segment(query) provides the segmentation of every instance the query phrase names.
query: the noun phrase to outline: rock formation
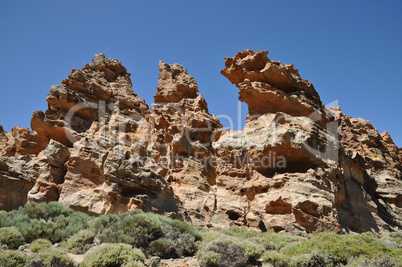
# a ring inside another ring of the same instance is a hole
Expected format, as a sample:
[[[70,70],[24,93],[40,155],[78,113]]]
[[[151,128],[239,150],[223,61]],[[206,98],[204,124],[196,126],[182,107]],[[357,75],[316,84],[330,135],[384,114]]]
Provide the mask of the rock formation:
[[[369,121],[352,118],[343,114],[338,107],[326,109],[312,84],[301,77],[294,66],[270,60],[267,52],[244,50],[232,58],[226,58],[222,74],[239,88],[239,100],[248,104],[249,111],[244,129],[240,131],[223,130],[217,117],[209,113],[206,101],[198,91],[197,83],[182,65],[159,62],[160,73],[154,105],[150,110],[146,103],[133,92],[129,74],[120,61],[107,58],[102,54],[97,55],[91,64],[86,64],[82,70],[72,69],[68,77],[61,85],[53,86],[47,98],[49,109],[45,112],[35,110],[31,123],[32,131],[17,127],[7,134],[0,126],[0,208],[7,210],[15,209],[28,201],[59,201],[72,208],[92,214],[103,214],[121,212],[138,208],[189,221],[198,226],[218,226],[245,225],[262,229],[286,230],[303,235],[324,231],[349,232],[373,231],[379,234],[389,231],[402,230],[402,149],[396,146],[387,132],[379,134]]]

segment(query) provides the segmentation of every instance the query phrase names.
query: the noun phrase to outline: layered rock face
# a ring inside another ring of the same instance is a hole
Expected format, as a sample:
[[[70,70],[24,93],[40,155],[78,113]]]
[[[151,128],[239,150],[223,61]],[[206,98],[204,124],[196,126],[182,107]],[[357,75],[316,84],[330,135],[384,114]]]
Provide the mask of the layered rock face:
[[[214,192],[215,178],[215,171],[213,167],[205,163],[215,155],[211,144],[219,138],[222,126],[216,116],[209,114],[206,101],[201,94],[197,95],[198,87],[193,77],[188,74],[185,68],[177,64],[169,65],[160,61],[159,66],[160,71],[157,92],[154,96],[155,104],[152,108],[149,122],[151,126],[151,142],[148,149],[158,168],[158,173],[164,176],[166,180],[174,190],[174,194],[178,197],[182,205],[190,216],[195,225],[205,225],[204,202],[209,200],[214,201],[210,197],[210,192]]]
[[[234,223],[244,223],[251,226],[289,230],[294,232],[341,231],[377,231],[401,228],[400,200],[402,189],[399,159],[396,154],[396,147],[390,139],[385,141],[368,121],[361,119],[353,119],[342,114],[339,108],[326,110],[312,84],[301,78],[292,66],[269,60],[266,52],[245,50],[234,57],[225,59],[225,68],[221,73],[239,88],[239,99],[249,104],[249,113],[245,128],[240,132],[226,132],[214,146],[219,157],[228,156],[232,159],[240,159],[241,164],[234,161],[224,164],[217,170],[225,188],[236,188],[234,193],[239,201],[225,212],[233,215]],[[261,164],[264,158],[268,164]]]
[[[14,127],[10,133],[5,132],[0,124],[0,209],[5,210],[10,210],[15,209],[27,202],[27,197],[28,193],[35,183],[41,172],[44,162],[37,155],[47,147],[49,140],[45,137],[33,132],[26,128]]]
[[[69,76],[61,85],[52,87],[47,99],[50,108],[44,113],[40,111],[34,112],[31,125],[38,133],[52,140],[44,156],[47,162],[46,167],[28,194],[29,201],[59,201],[68,206],[92,214],[101,214],[121,212],[138,208],[168,214],[174,217],[185,219],[184,210],[178,205],[178,201],[163,178],[153,171],[153,165],[148,163],[147,153],[148,139],[148,118],[150,113],[147,104],[132,91],[130,75],[118,60],[112,60],[99,53],[91,64],[86,64],[82,70],[71,70]]]
[[[46,112],[35,111],[31,123],[34,132],[17,127],[7,134],[0,126],[0,209],[12,210],[28,201],[59,201],[75,209],[92,214],[103,214],[121,212],[138,208],[189,221],[198,226],[218,226],[245,225],[262,229],[285,230],[304,235],[322,231],[355,232],[373,231],[379,233],[402,229],[402,150],[395,145],[387,132],[381,134],[367,121],[346,116],[337,107],[326,109],[312,84],[301,77],[294,66],[270,60],[267,52],[244,50],[232,58],[226,58],[222,74],[239,88],[239,100],[247,103],[250,109],[243,131],[224,130],[217,117],[209,113],[206,101],[198,91],[197,83],[184,67],[176,64],[159,63],[159,79],[154,105],[149,109],[146,103],[133,92],[129,74],[120,61],[107,58],[102,54],[97,55],[91,64],[86,64],[82,70],[73,69],[61,85],[53,86],[46,100],[50,106]]]

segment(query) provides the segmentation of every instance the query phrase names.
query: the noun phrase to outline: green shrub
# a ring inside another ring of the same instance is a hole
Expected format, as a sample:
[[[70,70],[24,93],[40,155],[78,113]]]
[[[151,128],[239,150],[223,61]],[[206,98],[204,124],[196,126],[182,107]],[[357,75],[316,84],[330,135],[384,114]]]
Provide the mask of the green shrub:
[[[383,256],[378,256],[370,260],[365,257],[361,256],[360,257],[356,257],[349,260],[347,265],[345,266],[352,267],[375,267],[379,266],[384,267],[402,267],[402,261],[397,259],[393,257]]]
[[[166,236],[153,241],[149,245],[148,254],[160,257],[166,259],[171,258],[175,258],[185,256],[190,256],[194,255],[197,250],[197,247],[194,236],[189,234],[185,234],[175,233],[167,231],[163,234]]]
[[[253,237],[257,236],[262,233],[252,229],[251,229],[245,226],[240,227],[238,226],[233,226],[233,227],[226,229],[221,229],[220,231],[225,234],[227,235],[236,237],[238,239],[242,240]]]
[[[249,241],[260,244],[261,245],[266,249],[264,250],[275,250],[279,251],[282,248],[292,243],[294,243],[306,240],[306,238],[298,236],[295,236],[289,233],[285,232],[276,233],[272,230],[262,233],[261,234],[261,235],[249,238]]]
[[[236,243],[232,242],[226,242],[214,241],[203,249],[199,251],[197,257],[199,261],[206,261],[203,257],[204,254],[209,253],[209,254],[214,253],[219,254],[219,265],[217,266],[224,267],[238,267],[247,266],[248,259],[245,255],[245,250],[241,246]],[[212,258],[207,262],[217,259],[217,256],[211,256]],[[208,265],[209,263],[201,266],[215,266],[213,265]]]
[[[4,251],[9,250],[8,246],[4,244],[3,245],[0,241],[0,252]]]
[[[373,234],[365,233],[358,235],[354,235],[350,234],[346,235],[339,235],[332,233],[320,233],[308,240],[298,243],[290,245],[282,249],[281,252],[287,255],[293,255],[308,254],[314,251],[321,251],[324,257],[328,259],[331,259],[334,264],[346,264],[348,259],[353,257],[364,256],[370,259],[376,256],[383,255],[387,255],[393,257],[400,257],[402,254],[402,250],[400,249],[387,246],[374,236]]]
[[[108,215],[97,218],[93,221],[90,229],[94,231],[102,243],[124,243],[131,244],[137,247],[147,248],[150,242],[163,236],[163,234],[160,220],[155,220],[151,214],[139,213],[132,213],[128,212],[117,215]]]
[[[290,262],[289,266],[293,267],[294,266],[339,266],[339,263],[337,259],[331,256],[326,256],[320,251],[314,251],[309,254],[293,256],[294,257],[290,258]]]
[[[99,247],[93,251],[87,254],[84,260],[80,266],[83,267],[91,267],[114,266],[123,266],[131,262],[139,261],[142,262],[145,260],[145,255],[138,249],[133,249],[130,245],[124,244],[106,244]]]
[[[257,261],[261,256],[264,252],[265,250],[262,245],[257,244],[249,241],[244,241],[240,243],[240,246],[244,249],[245,253],[245,255],[248,259],[249,262],[253,264],[257,262]]]
[[[43,250],[39,253],[34,255],[29,262],[31,267],[32,266],[54,267],[73,267],[74,265],[74,261],[70,258],[69,258],[65,252],[59,250],[49,249],[47,250]]]
[[[0,214],[0,227],[9,227],[16,226],[27,242],[31,242],[36,239],[41,238],[48,239],[55,243],[65,240],[77,232],[87,227],[89,216],[80,212],[76,212],[71,209],[64,207],[61,203],[55,202],[47,203],[39,203],[31,202],[16,210]]]
[[[13,251],[8,251],[4,252],[1,252],[0,255],[0,266],[5,267],[23,267],[28,266],[27,261],[27,257],[23,254],[19,252]]]
[[[393,232],[391,233],[390,233],[388,237],[389,237],[394,244],[400,248],[402,248],[402,233],[400,232]]]
[[[68,239],[65,246],[70,253],[79,254],[83,254],[85,253],[92,247],[95,236],[95,235],[96,234],[91,231],[87,230],[81,230],[81,231],[77,233]]]
[[[204,253],[198,257],[198,260],[201,267],[218,267],[220,263],[221,256],[219,253],[211,252],[213,251],[209,251],[205,253]]]
[[[181,234],[174,238],[173,241],[176,256],[178,257],[189,256],[193,256],[197,251],[197,243],[194,236],[187,233],[183,234]]]
[[[90,224],[90,230],[94,232],[97,240],[101,243],[126,243],[150,252],[150,253],[164,258],[169,257],[177,257],[194,255],[197,249],[196,241],[201,239],[201,235],[198,230],[186,223],[175,220],[159,215],[151,213],[145,213],[144,212],[127,212],[122,214],[101,216],[93,220]]]
[[[7,245],[9,249],[17,249],[20,245],[24,244],[24,238],[20,232],[14,227],[8,227],[6,228],[0,228],[0,243]]]
[[[235,226],[228,229],[222,229],[218,228],[210,229],[203,233],[203,244],[200,245],[200,249],[201,248],[213,241],[218,240],[223,240],[244,241],[249,241],[253,243],[261,245],[265,250],[279,250],[289,244],[305,240],[307,239],[299,236],[295,236],[289,233],[285,232],[275,233],[272,229],[266,232],[262,232],[242,226],[242,227]]]
[[[49,241],[45,239],[37,239],[31,244],[29,249],[33,252],[40,252],[44,250],[52,247],[52,243]]]
[[[262,257],[262,261],[264,262],[271,263],[273,266],[278,267],[284,267],[289,266],[290,262],[290,257],[287,255],[285,255],[276,251],[266,251]]]
[[[313,259],[312,259],[311,255],[307,254],[309,255],[299,255],[291,257],[287,256],[289,258],[289,262],[288,266],[291,267],[318,266],[326,266],[324,262],[324,264],[321,264]],[[267,256],[264,260],[269,261]]]
[[[242,241],[235,237],[230,235],[227,235],[221,232],[221,229],[217,228],[211,228],[203,231],[202,240],[202,242],[199,242],[198,247],[199,250],[203,250],[209,245],[214,242],[235,242]]]
[[[150,255],[157,256],[164,259],[174,258],[178,256],[176,255],[175,251],[174,242],[166,238],[160,238],[160,239],[153,241],[150,243],[148,251]]]

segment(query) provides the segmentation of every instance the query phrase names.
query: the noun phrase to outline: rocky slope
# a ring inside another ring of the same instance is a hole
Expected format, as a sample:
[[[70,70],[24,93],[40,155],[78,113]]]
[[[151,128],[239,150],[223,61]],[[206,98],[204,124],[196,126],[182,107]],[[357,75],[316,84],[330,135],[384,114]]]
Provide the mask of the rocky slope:
[[[59,201],[70,207],[92,214],[103,214],[121,212],[138,208],[189,221],[198,226],[216,226],[245,225],[265,229],[285,230],[304,235],[321,231],[352,232],[372,231],[380,234],[389,231],[402,230],[402,149],[396,146],[387,132],[379,134],[369,121],[352,118],[343,114],[338,107],[326,109],[313,85],[301,77],[294,66],[271,60],[267,57],[268,52],[245,50],[232,58],[226,58],[222,74],[239,88],[239,101],[247,102],[249,110],[243,131],[223,130],[217,117],[209,113],[206,101],[198,91],[197,83],[184,67],[177,64],[159,63],[160,72],[154,107],[149,109],[146,103],[133,92],[129,74],[120,61],[107,58],[102,54],[97,55],[91,64],[86,64],[81,71],[73,69],[61,85],[53,86],[47,98],[49,109],[45,112],[35,110],[31,123],[32,131],[15,126],[9,134],[0,129],[0,208],[6,210],[14,209],[29,201]]]

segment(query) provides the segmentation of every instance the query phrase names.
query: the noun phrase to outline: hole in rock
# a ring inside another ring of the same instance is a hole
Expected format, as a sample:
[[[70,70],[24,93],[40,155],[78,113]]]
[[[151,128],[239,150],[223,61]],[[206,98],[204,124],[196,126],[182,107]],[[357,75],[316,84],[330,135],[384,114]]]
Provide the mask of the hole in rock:
[[[272,226],[273,230],[277,233],[281,231],[285,230],[285,228],[281,226]]]
[[[225,213],[228,215],[229,219],[234,221],[238,220],[241,216],[240,214],[234,211],[230,210],[229,210]]]
[[[310,154],[306,151],[296,149],[288,145],[282,145],[277,147],[271,148],[269,147],[265,150],[263,155],[253,159],[251,159],[251,163],[254,169],[263,175],[267,177],[271,177],[278,173],[306,173],[310,168],[314,168],[322,164],[318,158],[314,155]]]
[[[267,230],[267,229],[264,222],[262,221],[260,221],[258,227],[261,231],[262,232],[266,232]]]
[[[134,197],[138,195],[147,195],[151,197],[157,196],[154,193],[142,187],[125,187],[121,189],[121,194],[122,196],[127,198]]]

